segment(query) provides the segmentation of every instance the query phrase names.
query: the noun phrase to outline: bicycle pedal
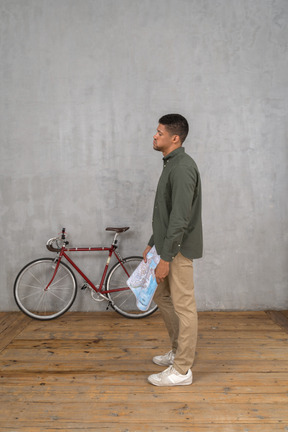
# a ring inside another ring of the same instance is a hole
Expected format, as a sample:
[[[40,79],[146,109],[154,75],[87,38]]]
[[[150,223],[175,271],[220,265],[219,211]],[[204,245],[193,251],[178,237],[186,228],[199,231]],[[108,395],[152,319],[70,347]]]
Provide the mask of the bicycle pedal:
[[[81,288],[81,290],[83,290],[87,289],[88,285],[86,282]]]

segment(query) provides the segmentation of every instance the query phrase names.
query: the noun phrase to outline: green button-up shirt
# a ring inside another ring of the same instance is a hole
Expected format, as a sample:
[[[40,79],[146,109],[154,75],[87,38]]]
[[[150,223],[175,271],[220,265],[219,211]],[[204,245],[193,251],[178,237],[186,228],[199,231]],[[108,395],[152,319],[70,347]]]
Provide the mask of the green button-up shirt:
[[[155,245],[157,252],[164,261],[172,261],[179,251],[188,259],[201,258],[203,250],[201,208],[201,183],[199,171],[195,162],[185,151],[183,147],[180,147],[175,150],[163,158],[164,165],[162,173],[160,177],[156,193],[154,206],[152,226],[153,228],[153,234],[148,244],[151,246]]]

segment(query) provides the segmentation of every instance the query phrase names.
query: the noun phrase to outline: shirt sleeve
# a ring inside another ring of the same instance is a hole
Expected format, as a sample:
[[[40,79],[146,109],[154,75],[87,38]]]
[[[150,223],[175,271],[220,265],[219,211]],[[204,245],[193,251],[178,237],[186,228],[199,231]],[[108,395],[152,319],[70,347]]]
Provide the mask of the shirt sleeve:
[[[182,239],[185,232],[191,219],[192,206],[195,187],[197,183],[197,172],[193,167],[177,165],[171,172],[170,176],[172,194],[171,201],[172,203],[168,227],[160,255],[163,260],[168,261],[172,261],[173,259],[178,253],[180,251]]]
[[[154,235],[152,235],[148,243],[148,245],[152,248],[154,245]]]

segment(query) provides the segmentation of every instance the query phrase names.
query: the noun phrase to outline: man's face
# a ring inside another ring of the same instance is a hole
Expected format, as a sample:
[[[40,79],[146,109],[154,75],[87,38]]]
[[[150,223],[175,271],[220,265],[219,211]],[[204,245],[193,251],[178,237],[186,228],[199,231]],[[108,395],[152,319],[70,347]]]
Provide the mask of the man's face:
[[[164,156],[170,152],[172,148],[174,140],[173,139],[174,135],[172,135],[169,133],[164,125],[159,124],[157,130],[157,131],[153,138],[153,146],[154,150],[162,152]]]

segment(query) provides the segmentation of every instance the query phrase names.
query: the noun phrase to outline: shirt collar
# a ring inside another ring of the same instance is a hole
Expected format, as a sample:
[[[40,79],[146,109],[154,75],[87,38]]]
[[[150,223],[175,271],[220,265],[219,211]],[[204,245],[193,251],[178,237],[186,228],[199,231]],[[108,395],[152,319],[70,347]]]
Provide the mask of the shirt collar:
[[[181,153],[185,152],[185,148],[181,146],[182,147],[179,147],[164,157],[163,156],[163,161],[165,161],[176,156]]]

